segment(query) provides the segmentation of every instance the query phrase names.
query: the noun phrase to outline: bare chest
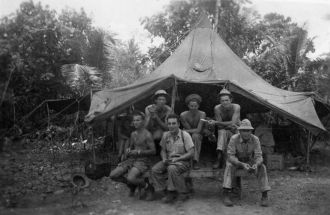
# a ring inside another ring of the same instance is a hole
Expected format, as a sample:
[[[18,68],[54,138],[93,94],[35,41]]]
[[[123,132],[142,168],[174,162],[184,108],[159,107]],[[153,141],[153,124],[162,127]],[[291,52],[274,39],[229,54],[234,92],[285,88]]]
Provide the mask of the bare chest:
[[[135,132],[132,135],[132,146],[136,149],[147,149],[148,147],[146,136],[144,133],[137,134],[139,133]]]
[[[196,128],[198,126],[201,116],[202,115],[198,112],[197,114],[191,114],[189,111],[185,116],[184,118],[187,123],[193,128]]]

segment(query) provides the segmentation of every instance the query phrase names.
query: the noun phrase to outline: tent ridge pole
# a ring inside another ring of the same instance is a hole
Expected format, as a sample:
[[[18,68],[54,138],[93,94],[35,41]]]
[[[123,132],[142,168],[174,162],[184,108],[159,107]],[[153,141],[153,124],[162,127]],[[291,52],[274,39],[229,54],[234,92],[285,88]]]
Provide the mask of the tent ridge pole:
[[[172,88],[171,102],[171,106],[173,113],[174,111],[175,106],[175,102],[177,91],[177,80],[174,76],[174,84]]]

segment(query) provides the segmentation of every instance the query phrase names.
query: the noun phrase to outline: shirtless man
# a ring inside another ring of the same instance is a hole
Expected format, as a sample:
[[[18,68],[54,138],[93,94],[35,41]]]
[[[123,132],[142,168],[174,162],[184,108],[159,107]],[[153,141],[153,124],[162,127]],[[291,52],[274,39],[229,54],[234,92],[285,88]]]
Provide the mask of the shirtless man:
[[[166,119],[168,115],[172,112],[172,109],[167,105],[166,104],[169,99],[169,97],[165,90],[157,90],[153,96],[153,100],[155,104],[148,105],[145,109],[146,119],[145,124],[146,128],[152,133],[153,140],[158,142],[162,138],[163,132],[168,130],[167,124],[166,123]],[[160,147],[158,147],[158,150],[160,150]]]
[[[217,125],[218,129],[217,153],[217,159],[213,166],[214,170],[220,167],[223,159],[224,153],[222,152],[226,152],[226,150],[229,140],[233,134],[237,133],[237,128],[240,123],[240,105],[232,103],[232,95],[228,90],[224,89],[219,92],[220,100],[220,104],[215,106],[214,111],[215,116],[216,120],[210,120],[209,123]]]
[[[148,156],[155,155],[155,148],[151,133],[146,129],[145,130],[144,125],[145,115],[141,112],[134,112],[133,115],[133,124],[136,130],[130,134],[130,138],[129,145],[124,156],[128,158],[120,163],[118,165],[110,174],[110,178],[113,180],[126,183],[130,189],[130,196],[134,196],[135,191],[137,187],[142,188],[146,186],[144,179],[140,176],[144,173],[149,169],[148,160]],[[123,177],[123,175],[128,172],[127,178]]]
[[[206,113],[202,111],[199,110],[200,103],[202,102],[202,98],[197,94],[191,94],[186,97],[185,102],[189,109],[188,111],[181,112],[180,119],[183,127],[185,131],[189,133],[192,137],[193,142],[195,147],[195,150],[193,164],[193,169],[198,169],[200,168],[198,164],[201,149],[202,137],[201,132],[202,134],[203,121],[201,121],[201,119],[205,119],[206,115]]]

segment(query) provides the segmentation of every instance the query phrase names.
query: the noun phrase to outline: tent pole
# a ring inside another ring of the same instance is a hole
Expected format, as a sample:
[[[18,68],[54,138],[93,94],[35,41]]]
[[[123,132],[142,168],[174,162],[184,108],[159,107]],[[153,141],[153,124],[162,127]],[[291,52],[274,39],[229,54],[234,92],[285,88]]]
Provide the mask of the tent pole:
[[[175,102],[177,91],[177,82],[175,77],[174,80],[174,84],[172,90],[171,106],[173,113],[174,111],[175,106]]]
[[[306,162],[309,167],[310,164],[310,154],[311,140],[311,133],[312,132],[308,131],[308,135],[307,148]]]
[[[89,128],[89,134],[92,146],[92,153],[94,165],[96,163],[96,159],[95,148],[94,135],[93,128],[91,125]]]

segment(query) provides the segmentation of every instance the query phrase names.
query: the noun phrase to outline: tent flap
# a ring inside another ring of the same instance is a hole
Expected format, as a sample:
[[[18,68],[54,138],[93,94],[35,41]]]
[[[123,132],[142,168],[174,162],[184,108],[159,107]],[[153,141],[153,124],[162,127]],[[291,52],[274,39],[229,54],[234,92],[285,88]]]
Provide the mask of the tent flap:
[[[90,122],[93,120],[103,120],[114,114],[118,113],[136,102],[145,98],[153,94],[153,92],[160,88],[165,89],[171,88],[174,84],[174,80],[173,77],[166,77],[157,79],[140,84],[136,84],[130,85],[126,87],[100,91],[96,92],[92,96],[91,106],[88,114],[85,118],[85,121]]]

